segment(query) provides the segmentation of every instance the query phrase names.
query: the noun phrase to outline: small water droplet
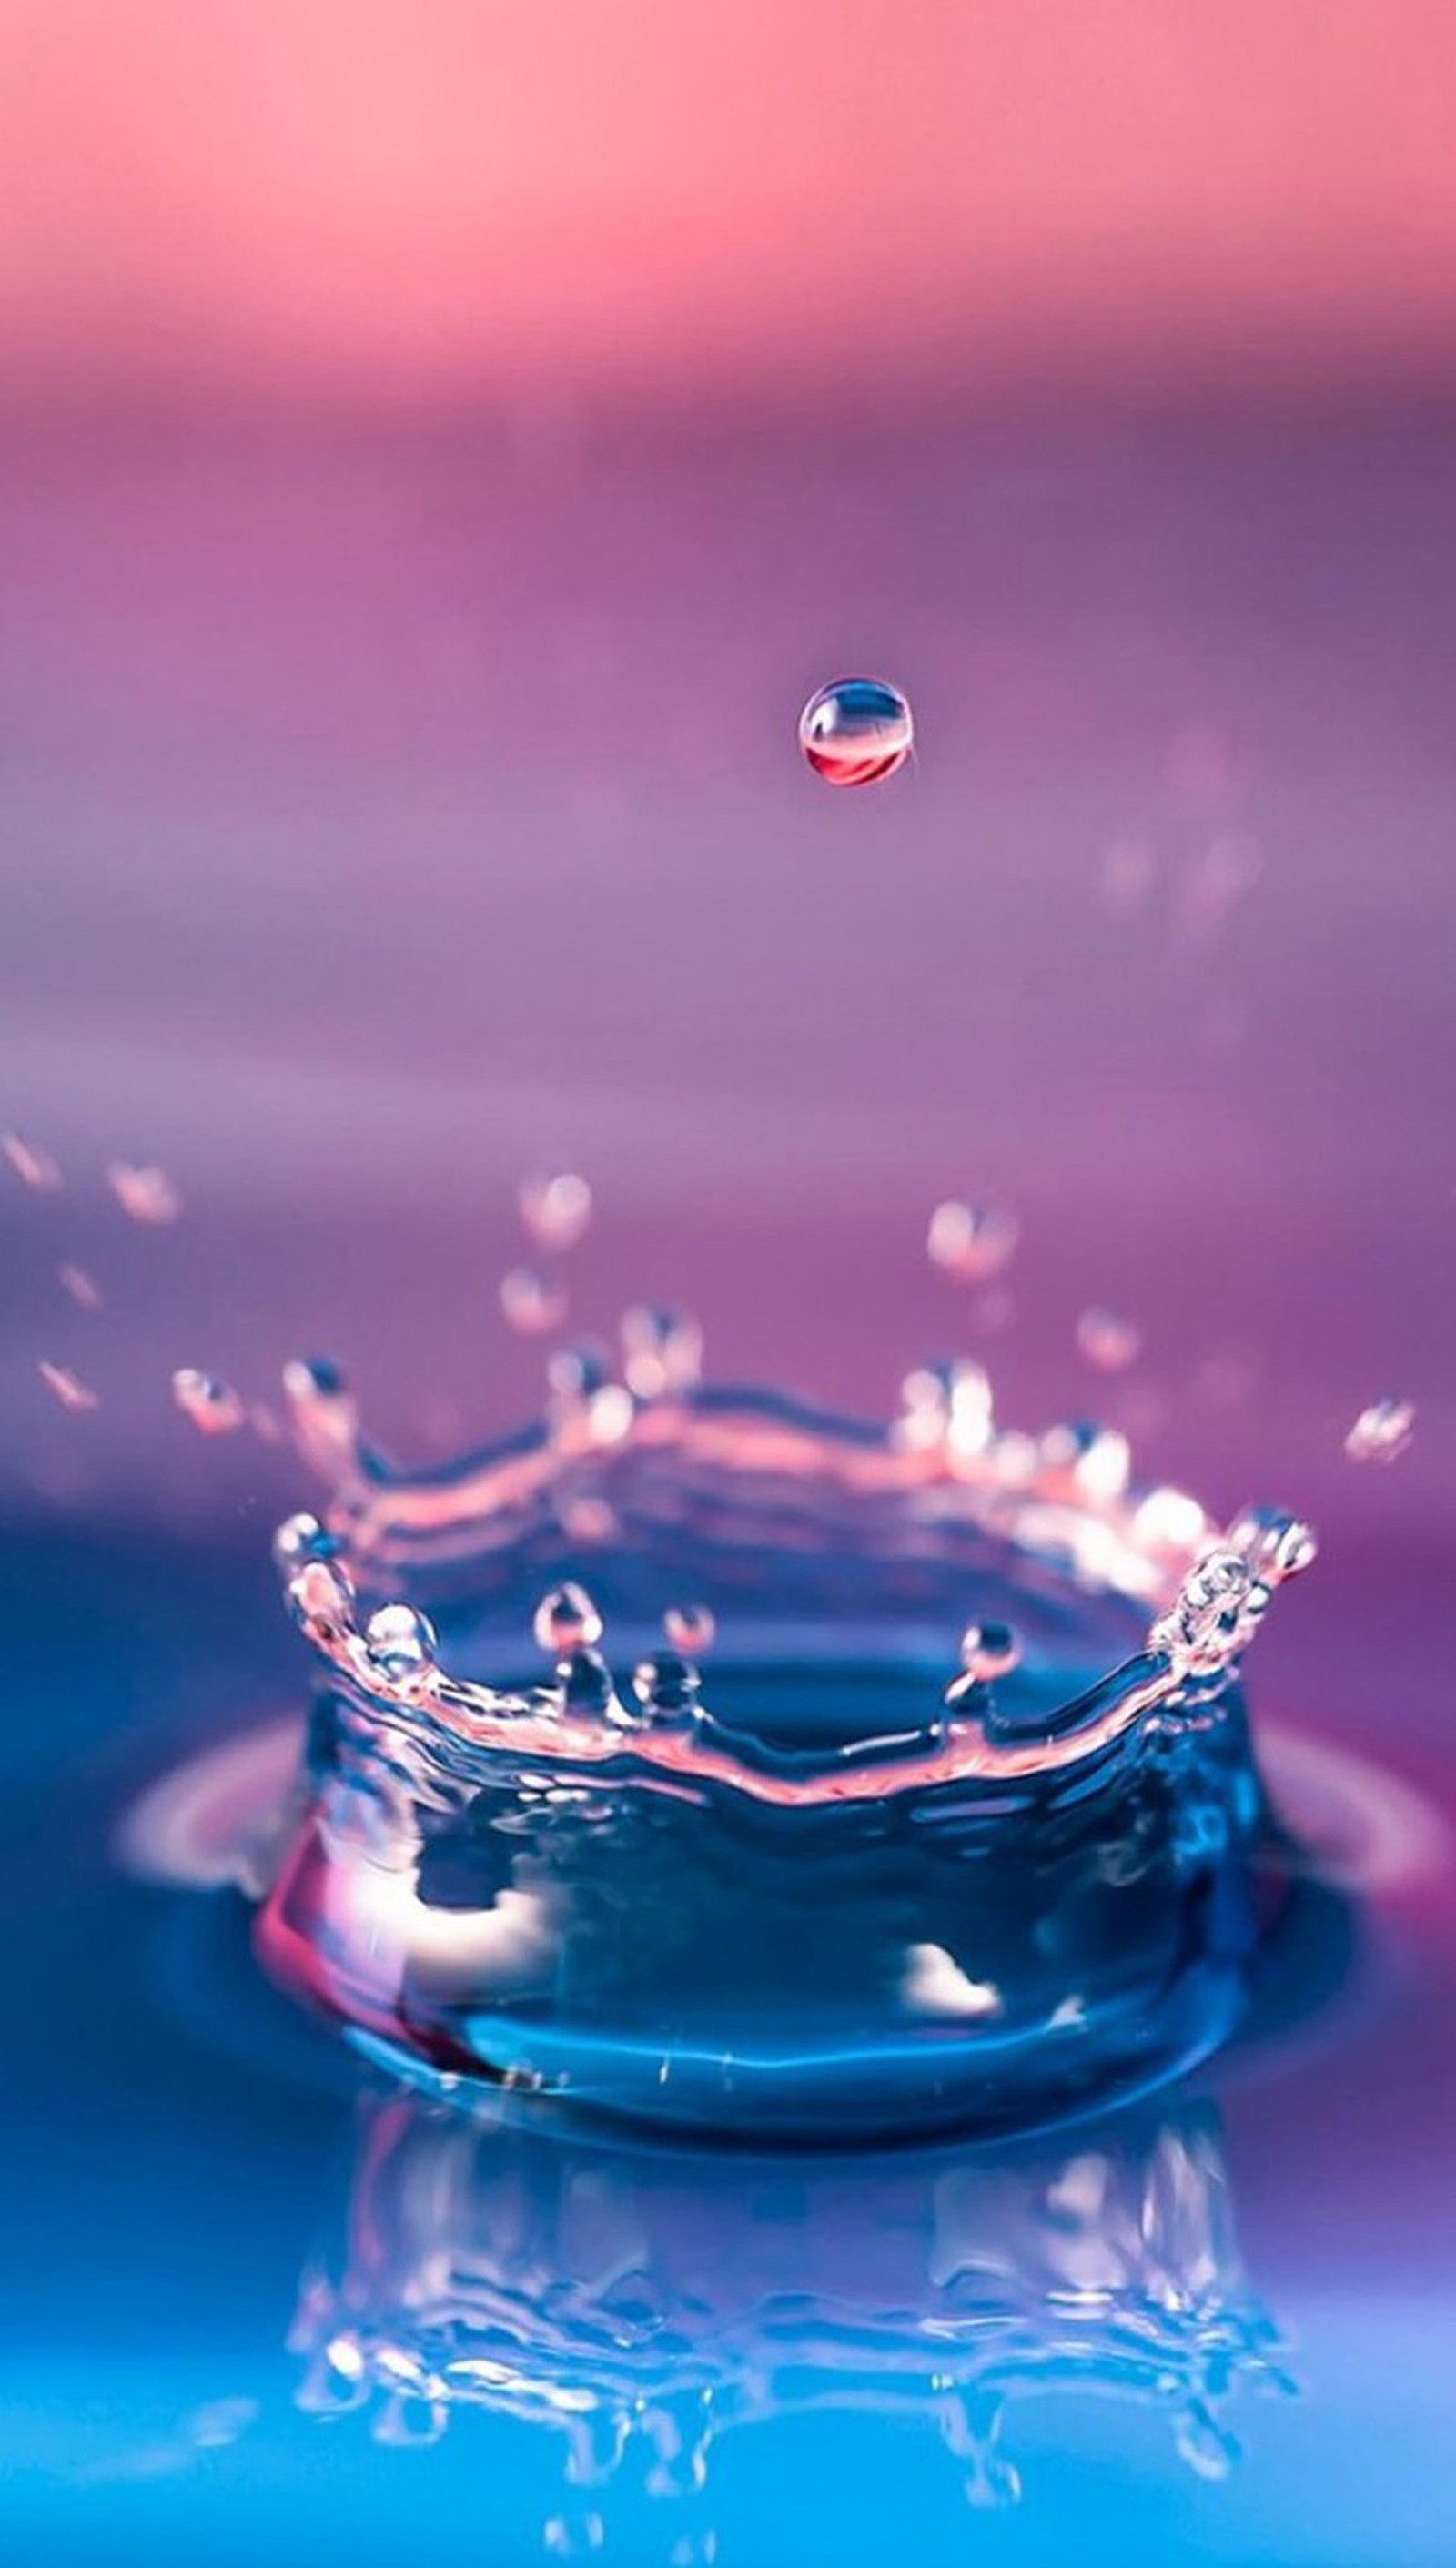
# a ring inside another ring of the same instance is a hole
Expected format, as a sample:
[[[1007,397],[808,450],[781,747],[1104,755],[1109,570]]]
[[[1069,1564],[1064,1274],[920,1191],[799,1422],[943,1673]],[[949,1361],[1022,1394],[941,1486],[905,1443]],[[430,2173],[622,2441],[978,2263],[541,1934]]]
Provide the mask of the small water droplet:
[[[370,1657],[393,1683],[404,1684],[423,1679],[435,1671],[438,1640],[429,1616],[405,1603],[395,1602],[380,1607],[369,1617],[364,1636]]]
[[[545,1253],[563,1253],[575,1246],[587,1231],[592,1214],[592,1191],[587,1181],[575,1172],[566,1171],[552,1174],[528,1176],[520,1186],[518,1200],[522,1223],[533,1244]]]
[[[104,1298],[101,1287],[87,1271],[79,1266],[67,1263],[60,1266],[58,1274],[63,1290],[78,1307],[93,1310],[101,1308]]]
[[[192,1368],[180,1368],[173,1372],[171,1379],[172,1396],[178,1409],[200,1433],[216,1435],[232,1432],[243,1424],[246,1414],[244,1402],[228,1384]]]
[[[533,1269],[513,1268],[502,1277],[499,1289],[500,1307],[508,1325],[519,1334],[549,1334],[561,1326],[567,1316],[568,1296],[564,1284]]]
[[[1021,1654],[1019,1640],[1010,1626],[996,1622],[970,1624],[963,1634],[960,1647],[964,1672],[978,1683],[992,1683],[1009,1674],[1019,1663]]]
[[[610,1711],[615,1699],[612,1676],[606,1661],[599,1651],[589,1646],[578,1646],[568,1650],[559,1662],[558,1671],[563,1706],[571,1713],[600,1714]]]
[[[1385,1398],[1369,1406],[1360,1413],[1344,1440],[1344,1450],[1350,1459],[1361,1462],[1391,1463],[1406,1449],[1413,1436],[1416,1414],[1414,1404],[1405,1400]]]
[[[142,1224],[160,1226],[176,1221],[181,1211],[181,1196],[175,1183],[160,1167],[116,1161],[107,1169],[108,1181],[121,1206],[130,1218]]]
[[[717,1635],[717,1620],[712,1609],[703,1603],[686,1603],[669,1606],[663,1617],[664,1635],[671,1650],[696,1659],[712,1647]]]
[[[604,1627],[601,1615],[585,1588],[570,1580],[550,1590],[539,1602],[533,1615],[532,1630],[537,1647],[558,1659],[579,1646],[592,1647],[601,1639]]]
[[[21,1181],[36,1191],[54,1191],[59,1189],[63,1182],[58,1165],[48,1152],[11,1129],[0,1134],[0,1148]]]
[[[1229,1548],[1243,1555],[1259,1580],[1268,1587],[1278,1586],[1309,1567],[1316,1556],[1316,1539],[1312,1526],[1289,1511],[1266,1505],[1245,1508],[1230,1525],[1226,1539]]]
[[[910,754],[915,731],[909,702],[895,686],[879,679],[843,678],[822,687],[808,700],[799,717],[798,740],[803,755],[816,776],[835,786],[854,787],[880,782],[898,772]]]
[[[611,1366],[606,1350],[595,1342],[585,1341],[553,1350],[547,1362],[547,1380],[550,1393],[559,1401],[573,1405],[589,1402],[598,1392],[611,1384]]]
[[[299,1628],[315,1645],[328,1649],[352,1632],[354,1620],[354,1592],[351,1580],[337,1561],[315,1558],[308,1561],[289,1582],[286,1599]]]
[[[285,1578],[290,1578],[309,1561],[334,1559],[338,1554],[339,1544],[312,1513],[300,1511],[291,1515],[279,1525],[273,1538],[272,1553],[275,1566]]]
[[[1091,1306],[1082,1312],[1076,1324],[1075,1339],[1077,1350],[1086,1361],[1100,1371],[1113,1372],[1124,1370],[1136,1360],[1141,1348],[1141,1334],[1136,1324],[1100,1306]]]
[[[1231,1663],[1247,1636],[1255,1579],[1249,1561],[1239,1552],[1221,1547],[1209,1552],[1189,1571],[1170,1610],[1154,1622],[1149,1633],[1150,1648],[1167,1654],[1177,1678],[1214,1674]]]
[[[622,1320],[625,1377],[629,1388],[639,1399],[647,1400],[690,1389],[701,1380],[703,1360],[703,1333],[700,1325],[692,1316],[646,1305],[629,1308]]]
[[[94,1411],[100,1404],[99,1395],[91,1389],[70,1369],[43,1359],[38,1361],[38,1371],[43,1382],[63,1407],[74,1412]]]
[[[691,1658],[674,1649],[651,1655],[640,1662],[633,1674],[633,1690],[645,1714],[668,1720],[680,1719],[691,1714],[701,1691],[701,1673]]]
[[[931,1262],[960,1282],[985,1281],[1004,1270],[1014,1255],[1019,1235],[1019,1219],[1010,1208],[992,1203],[974,1203],[953,1199],[940,1203],[932,1214],[927,1236],[927,1249]]]

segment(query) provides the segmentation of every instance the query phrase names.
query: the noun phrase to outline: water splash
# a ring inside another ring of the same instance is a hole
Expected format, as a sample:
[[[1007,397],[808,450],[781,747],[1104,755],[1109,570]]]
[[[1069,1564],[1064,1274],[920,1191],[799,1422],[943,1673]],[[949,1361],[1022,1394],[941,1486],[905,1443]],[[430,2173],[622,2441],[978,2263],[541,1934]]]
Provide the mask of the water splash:
[[[910,705],[904,695],[886,680],[847,677],[823,686],[808,700],[798,720],[799,748],[813,772],[828,784],[856,788],[886,780],[904,765],[913,747],[914,727]]]
[[[1236,2011],[1254,1918],[1246,1862],[1262,1809],[1235,1674],[1275,1590],[1312,1556],[1309,1527],[1279,1510],[1250,1509],[1222,1534],[1186,1492],[1135,1485],[1125,1439],[1095,1427],[1059,1427],[1038,1438],[1000,1428],[985,1371],[965,1363],[917,1368],[896,1418],[879,1427],[701,1382],[698,1332],[660,1314],[625,1331],[629,1382],[594,1348],[557,1350],[546,1418],[486,1450],[424,1474],[398,1469],[371,1446],[338,1370],[315,1361],[285,1377],[300,1443],[333,1488],[326,1516],[291,1518],[276,1546],[288,1604],[321,1669],[303,1817],[259,1924],[260,1949],[273,1970],[421,2073],[491,2080],[635,2116],[798,2136],[1022,2119],[1152,2077],[1220,2037]],[[550,1663],[544,1682],[523,1653],[522,1588],[536,1592],[533,1641]]]

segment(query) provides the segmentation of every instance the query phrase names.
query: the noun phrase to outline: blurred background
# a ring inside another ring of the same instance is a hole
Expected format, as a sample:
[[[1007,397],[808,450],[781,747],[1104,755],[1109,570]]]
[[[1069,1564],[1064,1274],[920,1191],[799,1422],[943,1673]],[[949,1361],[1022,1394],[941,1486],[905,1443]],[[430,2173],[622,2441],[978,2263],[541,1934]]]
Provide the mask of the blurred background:
[[[282,2425],[296,2387],[280,2346],[338,2095],[316,2096],[326,2046],[257,2033],[243,1965],[224,1989],[108,1865],[118,1809],[178,1747],[302,1704],[304,1673],[265,1559],[271,1522],[313,1494],[286,1448],[247,1428],[204,1443],[171,1403],[171,1369],[197,1365],[268,1406],[288,1355],[340,1357],[380,1438],[418,1457],[518,1418],[539,1396],[543,1346],[506,1326],[499,1281],[524,1256],[515,1187],[530,1168],[582,1169],[597,1213],[568,1270],[571,1330],[605,1334],[640,1295],[696,1310],[718,1378],[764,1377],[883,1416],[917,1357],[979,1353],[1014,1424],[1100,1413],[1129,1429],[1142,1473],[1311,1513],[1325,1557],[1260,1644],[1259,1705],[1448,1794],[1455,1061],[1456,16],[1438,0],[741,1],[732,11],[654,0],[0,0],[0,1567],[13,1723],[8,1915],[29,1941],[5,2036],[16,2173],[0,2194],[31,2291],[4,2425],[47,2560],[197,2555],[175,2482],[146,2462],[182,2408],[257,2391],[266,2421],[201,2487],[209,2557],[294,2556],[307,2499],[328,2542],[414,2539],[417,2481]],[[1441,2400],[1449,2374],[1450,1898],[1428,1879],[1400,1893],[1441,1963],[1391,1962],[1357,2044],[1234,2093],[1230,2153],[1259,2286],[1304,2342],[1308,2394],[1215,2495],[1152,2450],[1117,2477],[1100,2425],[1041,2454],[1053,2511],[1028,2506],[1017,2558],[1056,2558],[1094,2515],[1124,2559],[1444,2561]],[[860,795],[816,783],[794,746],[803,699],[848,669],[895,679],[916,708],[916,763]],[[1013,1207],[1019,1251],[990,1295],[957,1286],[926,1259],[927,1219],[945,1196]],[[1386,1395],[1416,1403],[1415,1441],[1389,1469],[1344,1457],[1355,1414]],[[1089,1306],[1133,1324],[1135,1360],[1104,1373],[1076,1342]],[[881,2530],[848,2499],[804,2532],[840,2557]],[[97,2489],[63,2535],[53,2488]]]
[[[1230,1504],[1266,1486],[1407,1556],[1431,1545],[1451,1447],[1452,730],[1456,197],[1447,134],[1456,24],[1436,5],[992,6],[664,8],[654,0],[562,0],[549,21],[488,3],[11,0],[0,11],[0,743],[4,780],[0,1120],[58,1163],[59,1191],[4,1180],[0,1499],[7,1511],[225,1522],[291,1495],[297,1472],[246,1436],[202,1450],[169,1404],[171,1366],[193,1362],[265,1397],[286,1354],[321,1345],[349,1363],[379,1433],[422,1454],[522,1409],[540,1369],[498,1313],[524,1168],[579,1165],[597,1187],[598,1222],[573,1271],[571,1326],[598,1330],[641,1291],[698,1309],[715,1366],[883,1409],[913,1356],[976,1339],[1022,1422],[1100,1407],[1134,1430],[1143,1459]],[[918,764],[882,791],[836,796],[797,760],[793,719],[814,684],[856,666],[893,676],[917,708]],[[924,1259],[926,1216],[944,1194],[1012,1202],[1023,1241],[1006,1292],[975,1308]],[[1355,1411],[1386,1393],[1416,1398],[1421,1431],[1397,1472],[1352,1472],[1340,1444]],[[173,1226],[129,1223],[103,1176],[114,1161],[165,1168],[183,1205]],[[1073,1343],[1085,1306],[1108,1304],[1142,1332],[1136,1367],[1102,1381]],[[68,1410],[36,1368],[73,1372],[100,1405]]]

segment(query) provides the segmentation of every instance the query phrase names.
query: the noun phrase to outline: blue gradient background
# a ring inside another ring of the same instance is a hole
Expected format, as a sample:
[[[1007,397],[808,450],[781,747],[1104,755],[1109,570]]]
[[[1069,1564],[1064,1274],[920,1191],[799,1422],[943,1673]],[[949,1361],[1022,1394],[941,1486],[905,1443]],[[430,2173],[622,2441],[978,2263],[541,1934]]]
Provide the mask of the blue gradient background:
[[[56,1152],[66,1189],[31,1195],[0,1168],[0,1624],[7,1636],[0,2536],[19,2562],[538,2557],[561,2454],[527,2428],[461,2415],[435,2452],[395,2452],[297,2415],[284,2338],[302,2262],[346,2183],[352,2072],[237,1966],[235,1920],[121,1878],[109,1852],[119,1813],[177,1754],[297,1703],[304,1675],[265,1561],[269,1525],[305,1492],[287,1456],[242,1438],[203,1445],[169,1407],[170,1368],[198,1363],[267,1398],[283,1357],[318,1345],[347,1362],[379,1434],[421,1455],[520,1414],[538,1362],[497,1319],[523,1166],[581,1164],[601,1210],[574,1268],[574,1323],[599,1329],[643,1290],[701,1313],[713,1369],[885,1411],[905,1363],[966,1333],[965,1306],[923,1259],[925,1217],[944,1193],[1006,1194],[1023,1216],[1011,1313],[981,1339],[1006,1417],[1032,1426],[1097,1405],[1132,1433],[1140,1466],[1227,1506],[1268,1494],[1316,1518],[1324,1557],[1260,1642],[1258,1708],[1375,1758],[1450,1815],[1453,1172],[1453,191],[1438,103],[1450,30],[1440,12],[1089,8],[1071,46],[1017,12],[918,12],[890,81],[860,18],[811,6],[738,12],[739,51],[647,7],[618,43],[571,6],[554,49],[493,6],[339,14],[99,10],[0,11],[8,203],[0,228],[1,1118]],[[1189,2477],[1156,2416],[1066,2397],[1016,2411],[1020,2509],[971,2518],[931,2433],[873,2415],[783,2421],[728,2440],[713,2477],[723,2566],[963,2556],[1436,2566],[1451,2557],[1456,1899],[1443,1866],[1375,1900],[1344,1997],[1274,2051],[1214,2073],[1247,2266],[1295,2348],[1299,2401],[1242,2407],[1246,2455],[1223,2486]],[[882,793],[836,798],[803,774],[792,723],[813,684],[860,664],[904,683],[917,707],[918,763]],[[1387,1391],[1417,1400],[1417,1440],[1391,1471],[1352,1469],[1339,1446],[1355,1411]],[[175,1229],[129,1225],[102,1180],[112,1157],[160,1160],[186,1201]],[[1105,1385],[1075,1355],[1074,1318],[1095,1300],[1139,1319],[1143,1361]],[[178,2419],[223,2397],[259,2403],[235,2445],[186,2457]],[[648,2503],[613,2514],[608,2556],[655,2562],[661,2530]],[[75,1365],[102,1405],[67,1416],[36,1378],[37,1357]],[[1207,900],[1210,847],[1258,869],[1222,915]],[[55,1282],[63,1259],[97,1275],[106,1307],[77,1312]]]

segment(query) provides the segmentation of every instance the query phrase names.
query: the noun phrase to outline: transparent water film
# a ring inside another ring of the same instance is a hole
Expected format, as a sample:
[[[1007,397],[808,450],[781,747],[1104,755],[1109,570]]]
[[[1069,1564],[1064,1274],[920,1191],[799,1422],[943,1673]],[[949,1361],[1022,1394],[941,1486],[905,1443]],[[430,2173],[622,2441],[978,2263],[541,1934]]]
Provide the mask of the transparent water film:
[[[586,2110],[693,2129],[801,2140],[1023,2124],[1153,2082],[1219,2041],[1237,2014],[1258,1919],[1252,1856],[1263,1814],[1237,1671],[1274,1591],[1312,1556],[1309,1527],[1276,1510],[1250,1509],[1222,1533],[1186,1492],[1137,1486],[1125,1438],[1080,1425],[1032,1437],[999,1427],[987,1375],[969,1363],[918,1368],[890,1422],[865,1424],[703,1382],[698,1331],[663,1313],[632,1316],[621,1380],[600,1349],[558,1349],[543,1420],[432,1472],[404,1471],[372,1449],[338,1370],[320,1361],[287,1369],[296,1434],[331,1490],[322,1515],[290,1518],[275,1546],[288,1604],[319,1670],[298,1816],[257,1927],[268,1967],[417,2079],[529,2091]]]

